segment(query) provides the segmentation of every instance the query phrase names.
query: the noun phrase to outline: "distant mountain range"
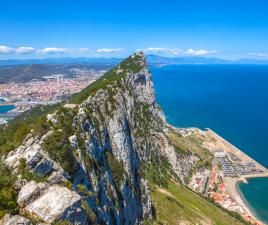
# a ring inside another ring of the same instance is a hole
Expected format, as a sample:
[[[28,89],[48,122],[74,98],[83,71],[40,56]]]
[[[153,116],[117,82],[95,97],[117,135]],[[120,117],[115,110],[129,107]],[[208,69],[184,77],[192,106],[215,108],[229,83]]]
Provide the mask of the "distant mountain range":
[[[87,57],[73,58],[67,57],[65,58],[56,58],[36,59],[27,59],[23,60],[17,59],[4,60],[0,60],[0,66],[8,66],[17,65],[36,64],[87,64],[85,65],[95,64],[93,65],[100,64],[113,65],[117,64],[123,60],[120,58],[85,58]]]
[[[188,64],[268,64],[268,60],[255,59],[249,58],[234,60],[229,60],[217,58],[212,58],[192,56],[184,57],[165,57],[157,55],[151,54],[147,56],[149,64],[157,66],[167,65]],[[122,61],[122,58],[90,58],[86,57],[74,58],[67,57],[65,58],[57,58],[37,59],[15,60],[0,60],[0,66],[14,65],[37,64],[76,64],[97,65],[107,65],[113,66],[117,64]]]
[[[153,65],[169,65],[188,64],[268,64],[268,60],[249,59],[229,60],[217,58],[197,57],[198,56],[178,57],[165,57],[157,55],[152,55],[152,54],[147,56],[149,62]]]
[[[17,64],[0,66],[0,83],[19,82],[27,82],[33,80],[43,80],[43,77],[57,74],[61,74],[67,77],[76,77],[77,75],[82,73],[89,76],[91,69],[96,71],[101,70],[108,70],[112,68],[116,63],[101,63],[103,64],[95,63],[81,63],[83,62],[77,63],[49,63],[42,61],[35,65],[32,61],[27,60],[28,64],[24,61],[22,62],[27,64]],[[12,62],[15,63],[15,61]]]

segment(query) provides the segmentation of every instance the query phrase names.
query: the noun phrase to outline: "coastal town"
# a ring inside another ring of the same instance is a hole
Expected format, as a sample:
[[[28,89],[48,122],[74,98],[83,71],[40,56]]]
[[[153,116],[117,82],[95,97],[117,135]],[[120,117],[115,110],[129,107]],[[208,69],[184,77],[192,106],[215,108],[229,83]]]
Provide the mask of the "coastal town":
[[[206,168],[202,167],[197,169],[190,179],[188,186],[196,192],[206,197],[210,197],[216,203],[220,205],[225,209],[239,213],[244,219],[252,224],[260,225],[264,224],[256,218],[248,207],[240,193],[237,186],[238,182],[247,182],[247,178],[268,176],[268,170],[257,162],[241,151],[210,129],[203,131],[197,128],[191,128],[187,129],[178,129],[183,136],[187,138],[193,138],[199,141],[199,143],[213,155],[213,159],[211,163],[211,168]]]
[[[47,105],[54,104],[63,100],[67,98],[71,95],[78,92],[93,82],[102,75],[106,71],[102,70],[91,70],[87,71],[79,71],[75,77],[67,77],[63,74],[58,74],[47,76],[43,76],[42,80],[33,80],[29,82],[19,83],[14,83],[0,84],[0,97],[3,101],[0,102],[0,106],[14,106],[14,109],[4,113],[0,114],[0,125],[6,124],[9,119],[11,119],[25,111],[39,105]]]

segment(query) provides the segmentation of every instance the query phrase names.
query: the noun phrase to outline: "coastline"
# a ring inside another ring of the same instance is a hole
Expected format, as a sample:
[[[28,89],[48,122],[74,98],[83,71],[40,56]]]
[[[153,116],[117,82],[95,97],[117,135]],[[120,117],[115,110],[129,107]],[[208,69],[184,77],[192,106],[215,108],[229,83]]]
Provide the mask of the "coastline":
[[[242,175],[241,177],[237,178],[231,178],[227,177],[224,179],[226,184],[226,187],[229,193],[235,200],[245,211],[245,217],[249,216],[251,217],[259,223],[257,224],[265,224],[256,214],[256,213],[248,204],[248,203],[241,192],[238,186],[240,182],[247,183],[248,183],[247,179],[253,178],[268,177],[268,170],[262,165],[256,161],[239,149],[230,143],[222,137],[210,129],[206,129],[205,133],[206,132],[222,144],[225,151],[232,153],[247,161],[251,161],[255,163],[257,166],[263,170],[263,173],[259,173],[247,175]]]
[[[1,109],[2,106],[0,106],[0,122],[1,122],[0,125],[6,124],[8,121],[9,120],[13,118],[14,117],[14,113],[12,112],[16,112],[17,108],[15,105],[14,105],[6,105],[2,107],[5,108],[5,110]],[[0,99],[0,103],[3,102],[5,102],[9,100],[6,98],[1,97]],[[10,108],[6,109],[6,107],[8,106]]]
[[[249,204],[243,195],[238,186],[240,182],[246,183],[248,182],[244,179],[246,178],[225,178],[225,182],[227,190],[231,197],[242,207],[245,212],[244,215],[245,217],[249,216],[251,217],[260,224],[267,224],[259,218],[253,208],[250,207]],[[266,177],[267,175],[265,176],[258,176],[250,177],[249,179],[251,178]]]
[[[241,175],[238,177],[224,177],[224,182],[226,189],[229,194],[234,200],[242,208],[244,212],[239,213],[247,220],[250,221],[254,224],[259,225],[263,225],[268,223],[263,221],[257,216],[257,214],[251,206],[250,208],[249,204],[239,189],[238,185],[242,182],[244,183],[248,183],[247,179],[264,177],[268,177],[268,169],[253,159],[245,153],[233,145],[222,137],[212,130],[207,128],[204,130],[195,127],[187,128],[177,128],[173,126],[169,125],[177,130],[182,132],[185,137],[189,136],[193,136],[194,138],[202,143],[201,145],[208,150],[213,155],[220,150],[231,155],[235,155],[238,158],[244,162],[252,162],[256,164],[256,168],[260,170],[253,174]],[[227,158],[232,161],[230,157]]]
[[[219,141],[220,146],[224,151],[235,154],[237,156],[241,159],[245,160],[246,161],[251,161],[255,163],[258,167],[264,171],[264,173],[252,174],[248,175],[244,175],[241,177],[245,178],[244,180],[246,181],[246,178],[261,177],[266,177],[268,176],[268,172],[267,168],[262,165],[258,162],[253,159],[245,153],[226,140],[218,134],[212,130],[208,128],[206,128],[206,131],[208,135],[217,140],[218,143]],[[215,153],[215,150],[214,151]]]
[[[254,178],[264,177],[268,177],[268,170],[262,165],[253,159],[245,153],[230,143],[222,137],[215,132],[210,129],[206,129],[206,132],[222,144],[223,149],[227,152],[233,153],[241,159],[248,161],[254,162],[257,166],[259,168],[263,170],[263,173],[259,173],[247,175],[242,175],[241,177],[237,178],[225,178],[226,188],[230,190],[229,191],[230,194],[245,211],[246,213],[245,217],[250,216],[260,224],[265,224],[264,222],[259,219],[254,210],[249,207],[247,202],[243,195],[238,188],[239,182],[248,183],[247,179]]]
[[[0,100],[3,100],[1,101],[0,102],[4,102],[9,101],[11,100],[5,97],[0,97]]]
[[[241,182],[245,182],[243,181],[241,181],[237,180],[235,186],[236,184],[236,191],[239,196],[242,200],[244,204],[247,208],[249,211],[251,215],[252,216],[258,221],[264,224],[266,224],[265,222],[260,219],[262,218],[259,218],[256,212],[250,205],[248,201],[247,201],[239,187],[239,185]],[[252,179],[253,177],[250,177],[252,178],[248,178],[248,179]],[[258,177],[254,177],[255,178],[256,178]]]

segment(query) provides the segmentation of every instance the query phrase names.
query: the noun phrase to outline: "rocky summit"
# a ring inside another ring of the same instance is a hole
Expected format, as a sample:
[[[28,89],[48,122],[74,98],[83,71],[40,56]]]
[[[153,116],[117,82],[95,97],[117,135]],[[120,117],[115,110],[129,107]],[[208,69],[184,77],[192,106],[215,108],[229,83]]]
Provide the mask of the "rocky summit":
[[[11,123],[5,132],[17,133],[1,142],[1,173],[9,176],[8,182],[2,177],[0,183],[2,190],[6,190],[10,194],[2,197],[7,204],[0,203],[1,224],[135,224],[172,224],[167,222],[171,214],[162,215],[166,209],[161,209],[161,203],[170,202],[170,209],[174,208],[174,212],[170,212],[178,218],[174,224],[214,224],[209,212],[213,212],[220,217],[221,213],[229,221],[239,224],[236,220],[208,202],[185,188],[185,183],[193,168],[203,160],[202,155],[180,148],[176,143],[176,138],[182,138],[166,122],[162,111],[156,102],[154,87],[144,54],[140,52],[131,56],[96,81],[81,92],[71,97],[68,102],[45,109],[37,110]],[[177,200],[176,195],[177,191],[191,197],[193,203],[190,207],[185,199]],[[199,209],[200,205],[195,206],[194,202],[202,202],[208,209],[204,212]],[[159,201],[162,195],[166,196]]]

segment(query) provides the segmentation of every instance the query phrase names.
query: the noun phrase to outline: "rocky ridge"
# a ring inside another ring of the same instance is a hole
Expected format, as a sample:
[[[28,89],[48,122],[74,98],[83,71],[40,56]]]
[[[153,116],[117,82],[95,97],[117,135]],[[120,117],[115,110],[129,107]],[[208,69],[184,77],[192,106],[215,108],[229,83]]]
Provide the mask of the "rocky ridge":
[[[124,61],[97,81],[94,86],[82,92],[88,97],[81,100],[75,109],[67,109],[62,106],[47,116],[46,122],[50,126],[43,135],[36,135],[36,131],[27,135],[22,144],[7,155],[4,160],[7,167],[15,174],[25,170],[34,175],[26,180],[24,174],[19,175],[15,185],[18,192],[17,202],[20,209],[20,215],[15,216],[7,215],[1,220],[0,224],[16,224],[12,221],[25,220],[25,225],[32,222],[49,224],[59,221],[68,221],[73,224],[139,224],[143,221],[154,219],[155,211],[150,195],[148,179],[163,182],[167,176],[183,183],[198,157],[193,155],[177,151],[169,139],[167,133],[168,128],[163,113],[157,104],[151,74],[147,67],[144,53],[137,53]],[[36,175],[42,178],[37,180]]]

